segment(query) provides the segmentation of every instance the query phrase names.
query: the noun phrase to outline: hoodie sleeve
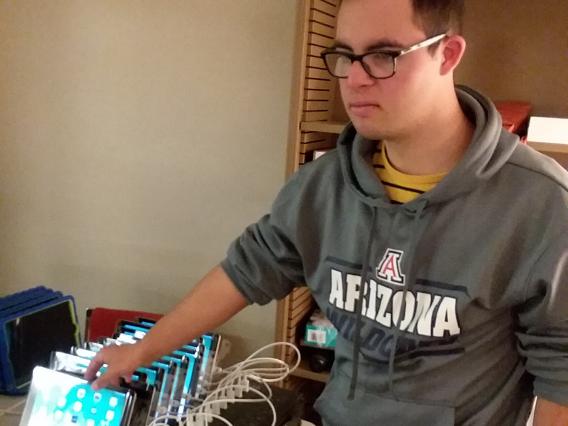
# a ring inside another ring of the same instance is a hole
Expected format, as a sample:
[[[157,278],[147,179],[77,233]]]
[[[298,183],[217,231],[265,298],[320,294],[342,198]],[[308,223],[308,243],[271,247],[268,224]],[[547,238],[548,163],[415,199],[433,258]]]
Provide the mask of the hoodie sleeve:
[[[520,330],[517,334],[519,341],[519,350],[522,356],[526,357],[526,369],[534,378],[534,395],[562,405],[568,405],[568,235],[564,234],[552,243],[539,258],[528,281],[526,303],[518,310]]]
[[[258,222],[247,227],[240,237],[235,240],[228,249],[227,257],[221,262],[221,266],[238,289],[247,299],[251,303],[265,304],[274,299],[280,299],[286,296],[297,284],[305,282],[302,261],[295,244],[296,220],[296,214],[299,207],[298,194],[298,173],[283,188],[273,204],[270,214],[264,216]]]

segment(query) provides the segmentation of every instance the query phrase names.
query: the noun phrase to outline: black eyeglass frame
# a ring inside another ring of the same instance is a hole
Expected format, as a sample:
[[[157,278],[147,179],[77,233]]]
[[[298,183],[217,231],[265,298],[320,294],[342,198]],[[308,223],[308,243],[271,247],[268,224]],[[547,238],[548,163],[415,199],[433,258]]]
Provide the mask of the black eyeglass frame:
[[[360,55],[349,52],[339,51],[335,48],[324,49],[320,54],[320,56],[324,62],[327,70],[333,77],[343,79],[347,78],[349,76],[338,76],[333,73],[326,59],[328,55],[335,54],[340,54],[350,59],[351,65],[355,62],[359,62],[365,71],[371,78],[379,80],[392,78],[397,73],[397,59],[407,54],[422,48],[430,46],[440,41],[448,35],[444,33],[429,38],[403,49],[397,50],[373,50]],[[365,57],[377,53],[385,55],[390,57],[392,61],[392,73],[387,76],[377,77],[372,74],[363,60]]]

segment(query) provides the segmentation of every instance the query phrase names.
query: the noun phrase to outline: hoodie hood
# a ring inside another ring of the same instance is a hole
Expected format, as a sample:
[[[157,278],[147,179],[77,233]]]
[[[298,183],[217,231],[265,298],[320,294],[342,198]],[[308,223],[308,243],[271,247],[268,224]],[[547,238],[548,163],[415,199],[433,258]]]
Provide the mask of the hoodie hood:
[[[461,108],[475,126],[473,137],[461,160],[434,189],[405,204],[406,209],[416,210],[418,206],[426,204],[430,205],[448,201],[468,192],[497,173],[510,157],[515,149],[518,138],[510,133],[502,132],[502,121],[500,115],[491,101],[481,94],[465,86],[457,86],[456,91]],[[337,148],[345,181],[366,203],[373,206],[387,208],[393,207],[381,183],[377,180],[375,172],[369,165],[367,159],[375,147],[375,142],[367,139],[356,133],[354,126],[350,123],[338,140]]]

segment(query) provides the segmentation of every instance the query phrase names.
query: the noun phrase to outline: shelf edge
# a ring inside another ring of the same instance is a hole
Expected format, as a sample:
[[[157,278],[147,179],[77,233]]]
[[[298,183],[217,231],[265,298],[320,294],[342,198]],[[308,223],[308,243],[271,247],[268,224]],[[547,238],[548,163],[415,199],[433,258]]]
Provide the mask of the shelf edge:
[[[300,122],[300,129],[303,131],[311,131],[327,133],[336,134],[341,134],[348,122],[330,121],[314,121],[310,122]]]
[[[329,377],[329,373],[317,373],[312,371],[308,368],[307,368],[303,362],[296,370],[290,373],[293,376],[311,380],[316,381],[323,383],[327,383]]]

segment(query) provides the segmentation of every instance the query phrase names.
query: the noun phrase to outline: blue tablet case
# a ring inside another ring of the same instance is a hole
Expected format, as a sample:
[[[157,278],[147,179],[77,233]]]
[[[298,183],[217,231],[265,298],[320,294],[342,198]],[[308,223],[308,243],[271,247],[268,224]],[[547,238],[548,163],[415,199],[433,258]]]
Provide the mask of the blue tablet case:
[[[47,366],[51,352],[57,350],[68,351],[72,345],[80,345],[80,335],[74,299],[70,296],[64,296],[56,292],[47,293],[18,304],[19,308],[13,306],[4,308],[0,317],[0,370],[1,384],[0,392],[8,394],[22,394],[26,392],[30,384],[33,368],[38,365]]]

